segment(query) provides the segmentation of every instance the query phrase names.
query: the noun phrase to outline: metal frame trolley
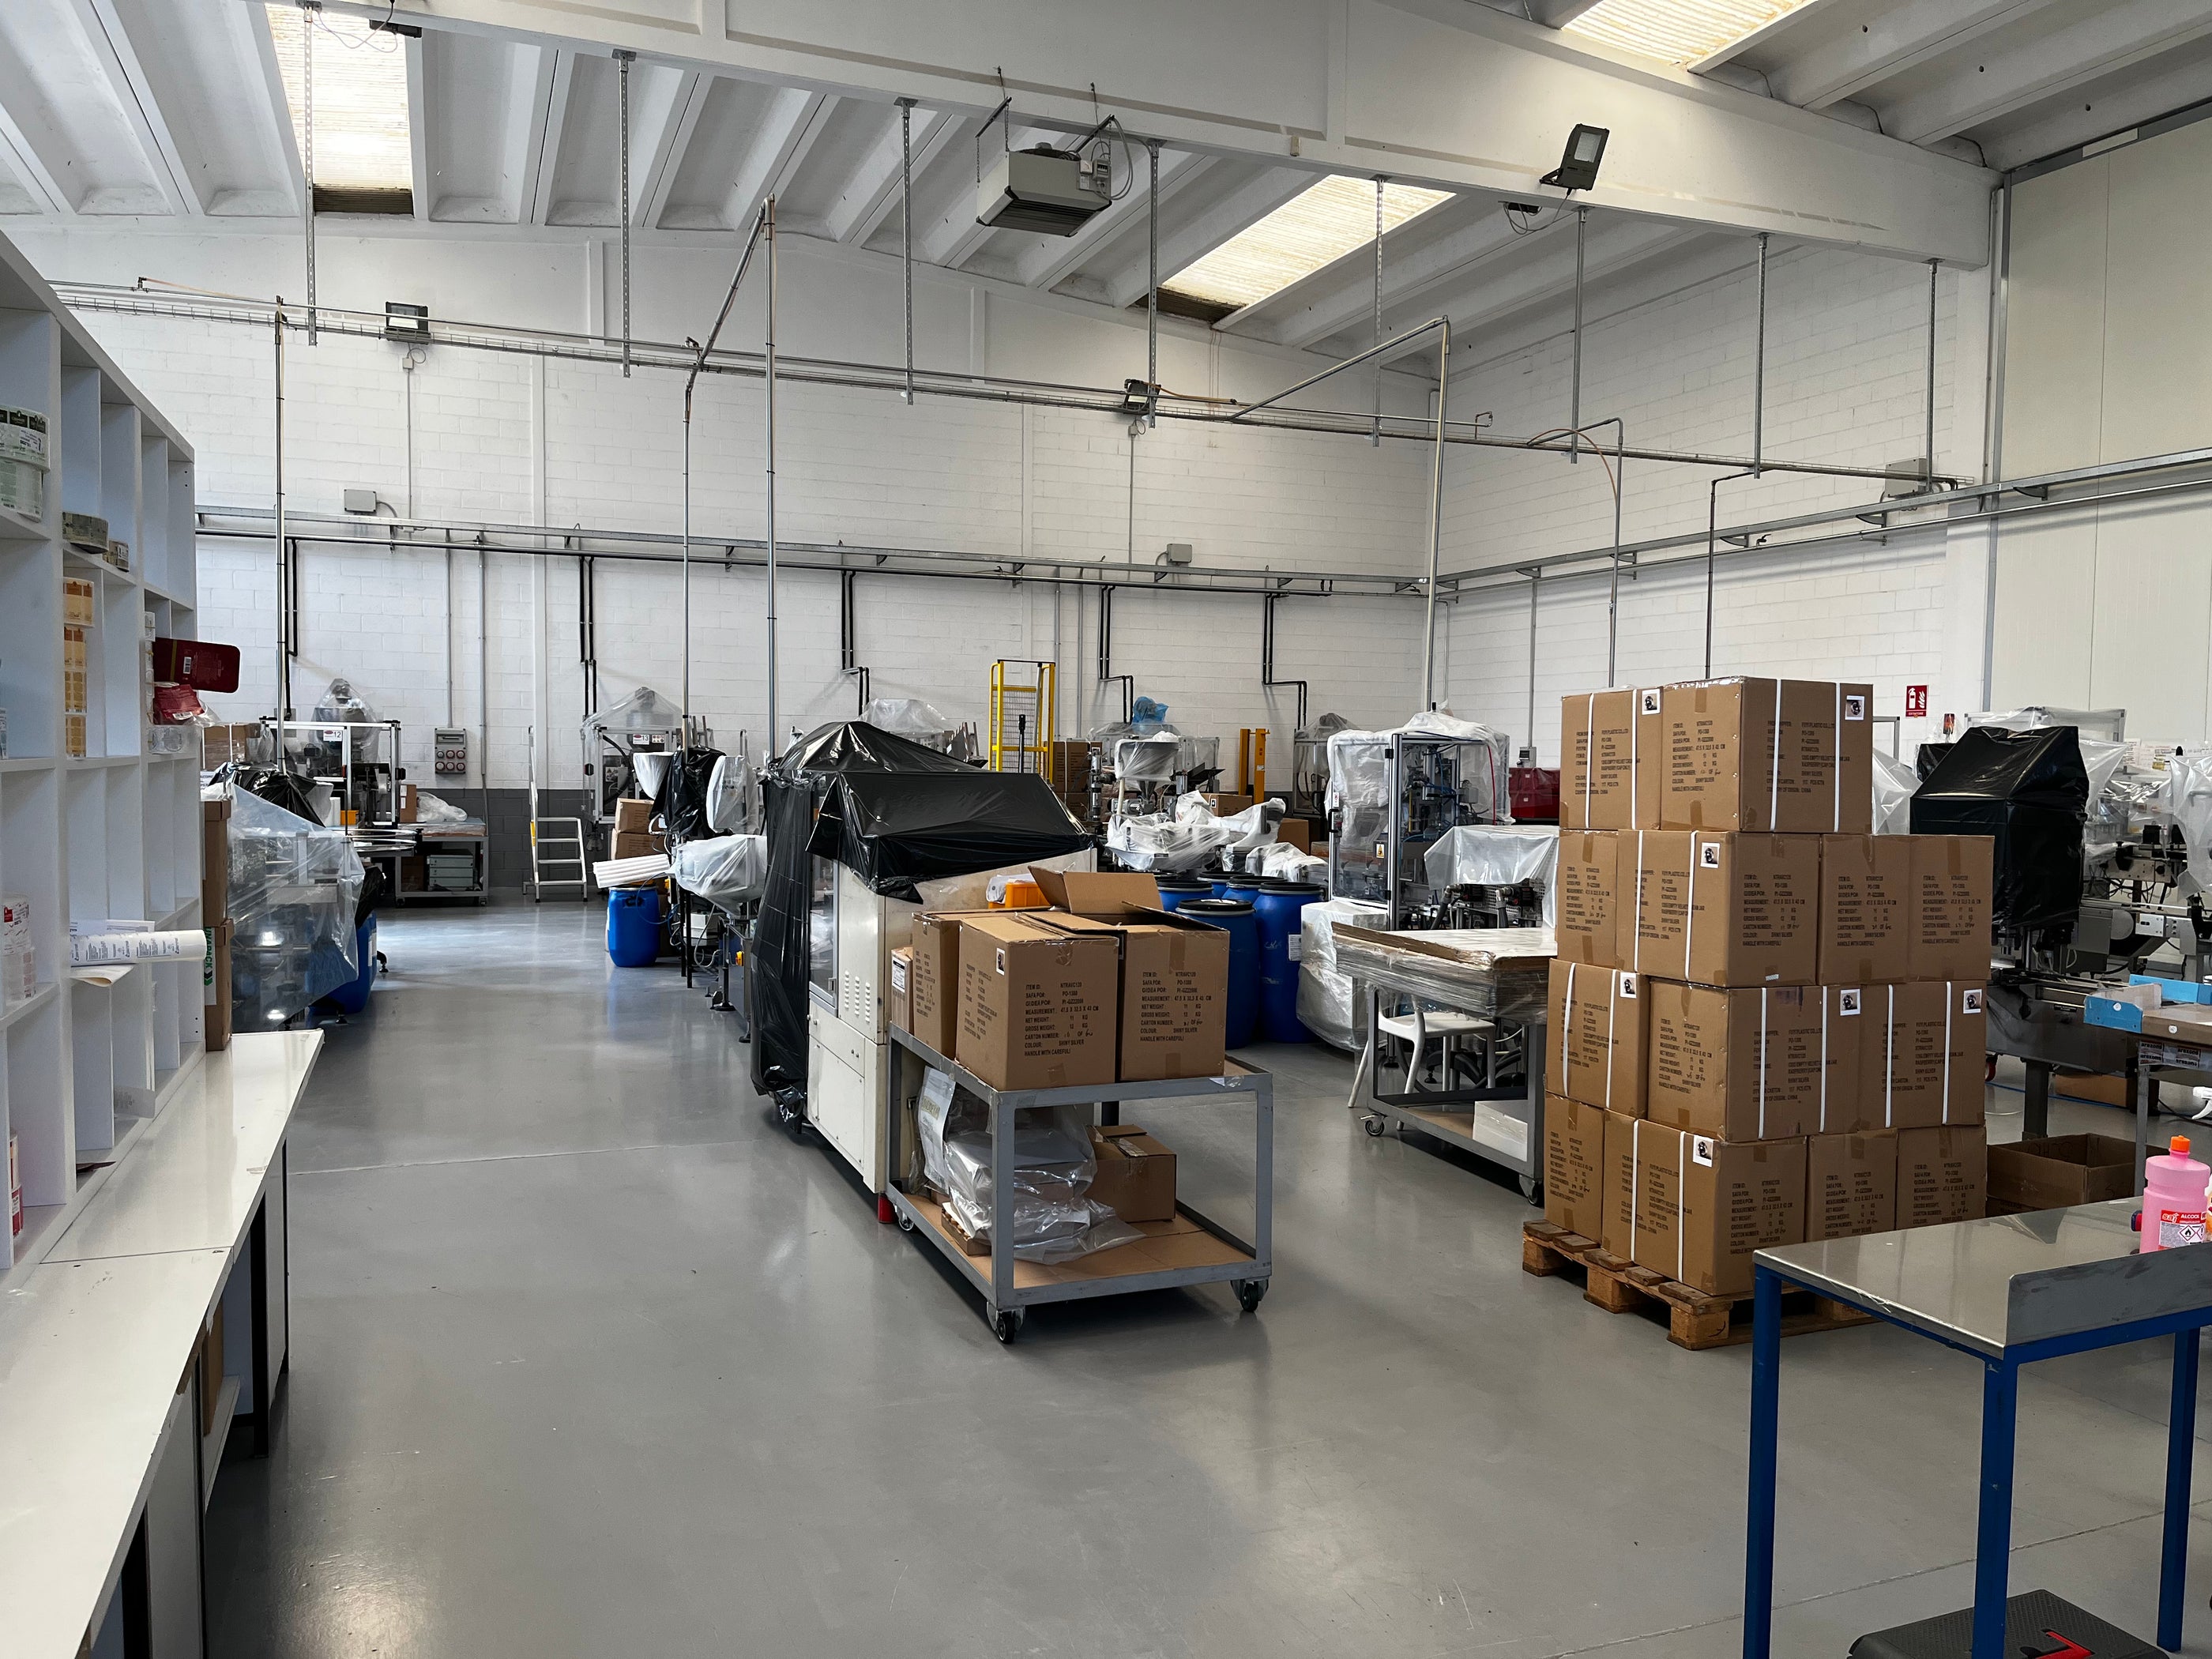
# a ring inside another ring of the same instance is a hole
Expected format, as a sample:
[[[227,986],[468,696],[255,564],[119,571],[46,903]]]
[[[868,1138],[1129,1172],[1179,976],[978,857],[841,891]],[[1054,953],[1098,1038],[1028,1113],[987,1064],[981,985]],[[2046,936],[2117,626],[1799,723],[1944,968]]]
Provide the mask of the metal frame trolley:
[[[1231,1058],[1224,1075],[1048,1089],[996,1090],[904,1030],[887,1025],[890,1121],[888,1196],[902,1229],[927,1239],[983,1297],[986,1322],[1002,1343],[1014,1339],[1030,1305],[1226,1282],[1247,1313],[1259,1306],[1272,1273],[1272,1076]],[[993,1150],[993,1240],[1012,1237],[1014,1182],[1013,1114],[1023,1108],[1100,1104],[1107,1124],[1118,1122],[1120,1104],[1134,1101],[1234,1097],[1250,1099],[1255,1108],[1254,1237],[1249,1243],[1179,1200],[1176,1223],[1138,1224],[1146,1239],[1053,1266],[1018,1260],[1011,1250],[994,1248],[988,1256],[970,1257],[943,1219],[939,1206],[909,1175],[910,1149],[917,1145],[913,1093],[904,1083],[908,1054],[948,1073],[988,1108]]]

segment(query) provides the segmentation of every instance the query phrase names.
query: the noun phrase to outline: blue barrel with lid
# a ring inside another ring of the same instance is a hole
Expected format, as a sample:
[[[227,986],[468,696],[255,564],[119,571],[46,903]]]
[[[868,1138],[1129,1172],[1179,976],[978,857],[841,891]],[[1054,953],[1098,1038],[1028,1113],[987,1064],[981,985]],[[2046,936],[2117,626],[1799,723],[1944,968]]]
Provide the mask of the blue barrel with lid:
[[[1215,896],[1212,884],[1200,878],[1189,876],[1163,876],[1156,879],[1155,884],[1159,893],[1162,908],[1172,912],[1188,901]]]
[[[1296,1012],[1300,964],[1296,951],[1302,934],[1302,912],[1307,905],[1322,902],[1326,896],[1321,885],[1274,879],[1262,886],[1254,903],[1260,942],[1260,1030],[1265,1040],[1279,1042],[1310,1042],[1310,1035]]]
[[[1259,969],[1260,942],[1255,906],[1241,899],[1200,899],[1194,896],[1179,907],[1179,913],[1222,927],[1229,933],[1231,945],[1225,1002],[1225,1046],[1234,1050],[1252,1042],[1257,1023],[1260,993]]]
[[[608,893],[607,951],[616,966],[644,967],[652,965],[659,953],[660,895],[657,886],[614,889]]]

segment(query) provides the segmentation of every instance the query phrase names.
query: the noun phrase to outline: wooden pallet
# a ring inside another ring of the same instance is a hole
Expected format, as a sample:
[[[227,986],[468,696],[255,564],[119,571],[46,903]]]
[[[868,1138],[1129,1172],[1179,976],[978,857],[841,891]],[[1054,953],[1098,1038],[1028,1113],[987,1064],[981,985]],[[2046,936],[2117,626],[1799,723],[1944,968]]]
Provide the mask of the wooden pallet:
[[[1523,1271],[1535,1277],[1554,1276],[1571,1266],[1583,1270],[1584,1299],[1612,1313],[1664,1313],[1670,1341],[1688,1350],[1701,1351],[1748,1343],[1752,1339],[1753,1298],[1711,1295],[1607,1252],[1598,1243],[1547,1222],[1531,1221],[1523,1227]],[[1872,1322],[1874,1316],[1810,1291],[1799,1290],[1784,1292],[1783,1334],[1786,1336]]]

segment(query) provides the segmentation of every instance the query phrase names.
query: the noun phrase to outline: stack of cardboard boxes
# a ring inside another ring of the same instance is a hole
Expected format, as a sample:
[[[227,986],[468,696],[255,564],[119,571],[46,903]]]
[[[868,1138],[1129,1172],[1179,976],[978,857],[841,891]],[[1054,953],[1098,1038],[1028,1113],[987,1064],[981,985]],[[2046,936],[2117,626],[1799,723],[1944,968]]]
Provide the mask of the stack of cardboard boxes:
[[[651,828],[654,804],[648,799],[624,798],[617,800],[611,845],[610,858],[616,860],[647,856],[667,851],[665,836]]]
[[[1008,1091],[1217,1075],[1224,1071],[1229,938],[1224,930],[1160,909],[1158,889],[1149,875],[1031,871],[1047,908],[921,913],[915,918],[911,944],[891,953],[890,1020],[993,1088]],[[1131,1223],[1175,1220],[1175,1161],[1171,1151],[1135,1126],[1104,1126],[1091,1133],[1097,1170],[1089,1193]]]
[[[1557,940],[1548,1011],[1546,1178],[1548,1219],[1620,1256],[1714,1295],[1747,1295],[1756,1249],[1980,1216],[1985,1193],[1984,990],[1989,966],[1991,844],[1985,837],[1871,835],[1871,690],[1867,684],[1739,678],[1577,696],[1565,700]]]

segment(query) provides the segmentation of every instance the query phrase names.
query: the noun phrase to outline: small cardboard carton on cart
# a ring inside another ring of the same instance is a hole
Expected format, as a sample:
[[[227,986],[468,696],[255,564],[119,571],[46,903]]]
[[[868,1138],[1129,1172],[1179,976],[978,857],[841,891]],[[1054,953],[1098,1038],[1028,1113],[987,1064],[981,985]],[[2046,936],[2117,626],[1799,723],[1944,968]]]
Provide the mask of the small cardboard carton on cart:
[[[1031,872],[1051,908],[1028,914],[1031,920],[1069,933],[1109,939],[1116,947],[1119,969],[1118,1080],[1138,1081],[1220,1075],[1226,1066],[1225,1024],[1230,940],[1224,929],[1162,909],[1154,878],[1140,872],[1062,872],[1032,866]]]

